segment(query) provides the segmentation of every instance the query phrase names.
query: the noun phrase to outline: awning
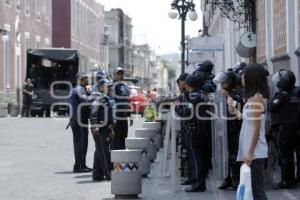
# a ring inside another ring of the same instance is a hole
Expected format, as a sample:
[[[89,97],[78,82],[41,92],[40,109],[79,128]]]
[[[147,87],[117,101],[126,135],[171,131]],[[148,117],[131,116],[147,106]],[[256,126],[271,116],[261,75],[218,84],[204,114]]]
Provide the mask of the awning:
[[[60,61],[66,61],[77,62],[78,60],[78,51],[73,49],[55,48],[51,48],[47,49],[28,49],[27,53],[33,56],[36,56],[50,60],[55,62]]]

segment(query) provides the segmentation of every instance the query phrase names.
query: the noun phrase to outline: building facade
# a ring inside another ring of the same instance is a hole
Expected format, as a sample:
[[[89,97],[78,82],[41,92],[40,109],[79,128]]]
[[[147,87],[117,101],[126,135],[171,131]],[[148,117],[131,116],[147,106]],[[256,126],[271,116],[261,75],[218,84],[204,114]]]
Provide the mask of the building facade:
[[[0,2],[0,29],[7,31],[6,36],[0,34],[1,38],[0,43],[0,102],[7,102],[20,104],[21,98],[20,89],[25,79],[26,71],[26,54],[28,48],[34,48],[51,47],[52,41],[52,2],[47,0],[5,0]]]
[[[300,46],[299,39],[300,34],[299,30],[300,24],[300,0],[289,1],[283,0],[261,0],[263,1],[256,0],[257,24],[256,23],[258,43],[257,50],[257,62],[262,64],[268,69],[270,73],[274,73],[283,68],[292,70],[295,74],[297,78],[297,82],[299,85],[299,79],[300,75],[299,66]]]
[[[295,74],[297,78],[297,84],[299,84],[300,72],[299,68],[300,56],[300,0],[294,0],[290,1],[282,0],[254,0],[255,12],[256,12],[254,29],[257,37],[256,54],[251,62],[256,62],[262,64],[272,74],[283,68],[292,70]],[[225,18],[223,18],[218,10],[213,13],[204,13],[204,15],[210,15],[209,20],[206,22],[209,26],[209,33],[213,36],[218,35],[223,38],[225,47],[225,67],[230,66],[237,62],[244,60],[245,59],[240,58],[236,52],[236,48],[239,42],[239,36],[247,30],[235,30],[232,22]],[[217,66],[222,59],[221,55],[216,57]],[[244,61],[249,62],[249,58]],[[205,3],[202,0],[202,5]]]
[[[98,68],[106,68],[105,64],[106,64],[107,53],[105,43],[104,7],[95,0],[52,0],[52,11],[53,15],[52,20],[52,43],[53,47],[77,49],[80,54],[79,61],[80,67],[80,71],[84,72],[88,72],[93,69]]]
[[[151,66],[152,66],[150,62],[151,51],[149,46],[148,44],[144,44],[142,45],[133,45],[133,77],[139,80],[140,85],[145,89],[149,90],[150,84],[149,86],[151,75],[150,77]]]
[[[234,23],[229,20],[229,19],[222,17],[220,10],[211,10],[210,5],[206,5],[206,10],[204,10],[205,4],[205,0],[201,0],[201,2],[204,18],[204,26],[208,28],[208,35],[222,41],[223,45],[223,51],[213,52],[208,52],[213,61],[215,65],[215,74],[232,66],[239,62],[245,61],[247,62],[250,60],[240,57],[237,52],[236,49],[239,44],[240,40],[240,36],[247,30],[241,29],[238,30]]]
[[[109,44],[108,42],[109,48],[109,64],[108,70],[109,74],[113,74],[113,70],[117,67],[121,67],[125,69],[125,77],[132,77],[133,73],[132,66],[133,66],[132,59],[133,50],[132,45],[132,21],[130,17],[124,14],[124,12],[120,9],[112,9],[109,11],[105,11],[105,23],[109,28]]]

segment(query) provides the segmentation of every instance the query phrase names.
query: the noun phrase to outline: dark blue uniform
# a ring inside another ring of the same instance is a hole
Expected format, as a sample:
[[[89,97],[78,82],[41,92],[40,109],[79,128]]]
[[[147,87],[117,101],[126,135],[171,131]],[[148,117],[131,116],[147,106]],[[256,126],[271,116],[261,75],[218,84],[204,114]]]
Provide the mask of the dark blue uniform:
[[[89,106],[83,106],[83,102],[84,103],[88,102],[89,98],[89,94],[86,89],[86,88],[80,85],[78,85],[72,89],[71,99],[72,113],[71,111],[70,125],[72,129],[73,134],[73,138],[74,152],[75,158],[74,171],[77,171],[86,168],[86,157],[88,146],[88,121],[89,115],[90,109],[89,111]],[[79,111],[79,107],[81,108]]]
[[[239,184],[241,163],[236,161],[237,157],[238,150],[239,144],[239,138],[242,122],[243,121],[238,119],[227,111],[227,115],[229,118],[227,122],[227,130],[228,152],[228,162],[229,166],[228,171],[229,169],[227,180],[225,181],[228,181],[229,185],[231,185],[233,189],[237,189],[237,188]],[[242,90],[237,90],[230,92],[230,96],[237,102],[239,107],[242,108],[243,106],[243,95]]]
[[[188,150],[188,158],[190,165],[189,165],[191,173],[191,179],[195,188],[199,188],[200,191],[204,191],[206,189],[205,182],[205,178],[206,174],[205,169],[205,136],[206,138],[205,131],[205,126],[204,121],[196,117],[199,116],[204,117],[205,110],[207,109],[203,106],[197,108],[197,104],[203,102],[207,102],[207,95],[202,91],[197,91],[195,90],[189,94],[186,101],[190,105],[184,105],[182,112],[180,113],[181,117],[187,117],[194,113],[192,119],[186,120],[182,120],[182,125],[183,125],[182,129],[186,137],[186,146]]]
[[[269,110],[271,114],[271,121],[272,129],[275,134],[275,142],[279,157],[279,164],[281,167],[281,176],[283,182],[285,182],[287,187],[294,186],[296,182],[295,177],[294,152],[296,147],[298,130],[299,126],[299,98],[297,92],[279,91],[274,96],[268,106]]]
[[[32,95],[30,95],[27,93],[23,91],[23,102],[22,113],[22,117],[28,117],[30,116],[32,101],[33,101],[32,99]],[[25,85],[24,83],[23,90],[27,90],[28,92],[32,92],[34,89],[34,87],[32,83],[26,83]]]
[[[93,92],[92,95],[94,100],[92,104],[91,111],[90,121],[92,129],[97,127],[99,130],[99,134],[93,134],[95,145],[94,161],[93,168],[93,180],[101,180],[105,176],[106,180],[110,180],[112,167],[110,156],[109,148],[110,144],[110,140],[109,135],[111,132],[112,125],[114,120],[113,115],[114,100],[102,92]]]
[[[127,117],[131,117],[130,96],[130,91],[128,85],[124,82],[115,82],[112,87],[112,95],[115,100],[116,104],[116,123],[114,127],[115,136],[112,147],[115,150],[121,149],[125,149],[125,138],[127,138],[128,132],[128,121]],[[126,110],[128,111],[123,111]]]

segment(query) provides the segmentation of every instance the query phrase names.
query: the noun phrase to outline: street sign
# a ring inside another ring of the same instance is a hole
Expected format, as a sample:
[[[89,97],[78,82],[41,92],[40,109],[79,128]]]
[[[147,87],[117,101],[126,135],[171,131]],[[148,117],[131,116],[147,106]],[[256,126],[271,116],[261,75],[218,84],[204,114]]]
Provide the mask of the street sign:
[[[188,45],[189,43],[189,49],[193,51],[199,52],[208,52],[223,51],[224,49],[223,41],[221,39],[214,37],[209,37],[205,36],[203,37],[195,37],[190,39]]]

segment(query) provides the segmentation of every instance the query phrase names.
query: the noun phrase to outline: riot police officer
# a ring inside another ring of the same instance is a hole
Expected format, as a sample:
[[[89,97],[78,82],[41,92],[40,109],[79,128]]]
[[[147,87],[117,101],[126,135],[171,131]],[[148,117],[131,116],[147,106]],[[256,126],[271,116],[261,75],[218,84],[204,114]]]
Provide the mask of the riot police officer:
[[[209,93],[214,93],[216,90],[216,86],[213,81],[214,77],[215,77],[212,72],[214,65],[210,60],[206,60],[204,61],[198,65],[198,67],[194,73],[193,71],[193,75],[199,76],[199,78],[197,79],[201,80],[203,76],[204,78],[204,85],[203,83],[201,89],[208,94]],[[201,83],[198,83],[198,85],[201,85]]]
[[[200,103],[207,101],[207,95],[201,90],[199,90],[199,83],[204,81],[199,80],[197,76],[193,75],[188,75],[185,80],[186,84],[186,88],[189,94],[186,101],[188,104],[184,106],[183,111],[181,115],[183,117],[187,117],[191,116],[191,119],[183,118],[183,126],[184,134],[186,134],[188,143],[186,145],[188,149],[188,156],[190,164],[191,176],[191,180],[194,180],[189,187],[185,188],[185,192],[203,192],[206,190],[206,186],[205,175],[206,177],[205,168],[205,132],[204,120],[203,120],[198,117],[204,117],[205,109],[203,106],[196,106]]]
[[[114,97],[116,104],[116,123],[114,126],[115,137],[113,143],[113,149],[116,150],[121,149],[125,149],[125,138],[127,137],[128,133],[128,118],[130,121],[130,125],[132,125],[133,121],[131,117],[130,96],[130,91],[128,86],[124,81],[124,75],[125,71],[121,68],[119,67],[114,70],[114,82],[111,89],[112,89],[112,96]]]
[[[206,60],[204,61],[198,65],[198,68],[193,74],[197,76],[199,81],[200,80],[204,80],[204,83],[199,82],[198,84],[199,88],[207,94],[216,92],[216,86],[213,81],[214,77],[215,77],[213,73],[212,72],[214,65],[210,60]],[[205,153],[205,169],[207,175],[210,169],[212,169],[212,165],[211,161],[212,155],[212,137],[211,135],[212,131],[211,124],[211,120],[206,120],[205,122],[206,132],[205,130],[206,136],[206,140],[205,145],[206,143],[207,150]],[[211,111],[213,109],[211,106],[207,106],[206,109]],[[209,117],[209,115],[206,116]]]
[[[75,163],[73,169],[74,172],[88,172],[92,170],[86,166],[86,157],[88,146],[88,121],[90,113],[89,105],[85,105],[89,100],[89,94],[86,88],[88,84],[88,77],[83,73],[78,73],[76,76],[77,85],[72,89],[71,96],[71,101],[72,111],[70,117],[70,125],[72,129],[73,135],[73,139],[75,159]]]
[[[292,71],[284,69],[280,70],[274,74],[272,78],[274,85],[278,87],[279,91],[275,93],[274,97],[273,97],[268,106],[271,116],[271,124],[273,132],[275,135],[275,141],[276,147],[278,151],[279,160],[279,164],[281,168],[281,181],[275,185],[274,184],[274,189],[285,189],[292,188],[296,186],[295,172],[294,157],[294,153],[295,143],[297,138],[297,134],[299,118],[299,102],[298,93],[295,84],[296,80],[295,76]]]
[[[92,92],[93,100],[90,119],[91,127],[96,148],[94,153],[93,176],[93,181],[100,181],[105,179],[110,181],[111,177],[111,173],[112,167],[110,157],[109,146],[111,130],[114,121],[112,111],[113,113],[113,103],[108,95],[108,91],[110,83],[107,79],[101,79],[97,85],[97,91]]]
[[[236,161],[237,157],[239,142],[239,135],[241,127],[242,121],[236,118],[227,111],[227,125],[228,157],[228,175],[223,181],[219,187],[219,189],[226,189],[230,187],[234,190],[236,190],[238,186],[239,182],[239,178],[240,170],[241,163]],[[221,83],[221,91],[222,95],[226,98],[231,97],[236,102],[236,106],[242,108],[243,102],[243,98],[241,84],[241,80],[238,74],[233,71],[235,70],[228,70],[230,71],[221,72],[217,75],[214,81]]]
[[[188,169],[188,176],[187,180],[183,181],[180,185],[189,185],[193,182],[191,175],[189,164],[190,164],[190,159],[187,157],[192,154],[187,152],[190,150],[187,148],[188,144],[187,134],[185,134],[184,125],[183,121],[181,119],[180,124],[181,124],[180,128],[181,146],[181,176],[184,177],[185,175],[185,169],[186,165]],[[175,103],[175,112],[180,116],[182,116],[184,106],[182,105],[187,101],[188,95],[188,93],[186,89],[186,84],[185,80],[188,75],[188,73],[182,73],[178,78],[176,81],[178,87],[180,91],[180,95],[176,98]],[[186,154],[183,153],[186,152]]]

